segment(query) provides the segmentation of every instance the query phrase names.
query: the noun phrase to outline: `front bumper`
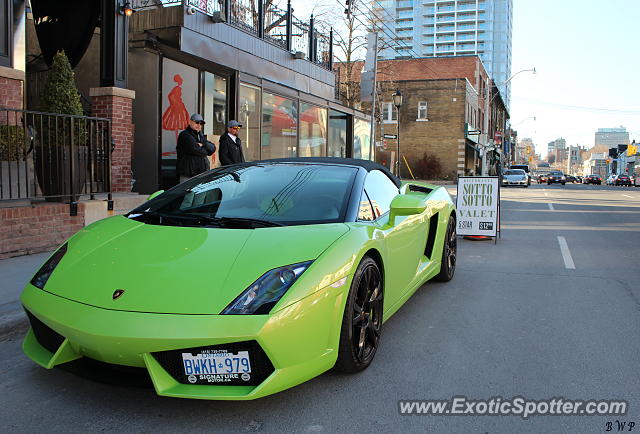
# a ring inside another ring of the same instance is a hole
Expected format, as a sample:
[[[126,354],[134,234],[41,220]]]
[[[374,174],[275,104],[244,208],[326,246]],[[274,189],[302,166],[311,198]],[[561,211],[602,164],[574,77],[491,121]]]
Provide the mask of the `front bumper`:
[[[528,185],[528,181],[527,180],[519,181],[515,181],[503,180],[502,185],[505,186],[526,186]]]
[[[327,287],[271,315],[196,315],[160,314],[118,311],[90,306],[60,297],[28,285],[20,298],[31,319],[32,325],[23,344],[24,353],[37,363],[49,369],[59,364],[85,357],[112,364],[146,368],[159,395],[185,398],[247,400],[269,395],[301,383],[331,368],[336,360],[343,309],[350,279],[340,288]],[[180,350],[215,346],[217,345],[249,350],[256,363],[257,385],[253,379],[245,385],[187,384],[174,365],[181,363]]]

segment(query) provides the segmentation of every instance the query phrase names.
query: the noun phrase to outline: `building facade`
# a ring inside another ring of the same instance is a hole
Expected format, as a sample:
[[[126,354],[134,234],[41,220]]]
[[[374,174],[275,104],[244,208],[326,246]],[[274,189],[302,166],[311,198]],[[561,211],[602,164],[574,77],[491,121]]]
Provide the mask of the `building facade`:
[[[466,55],[478,55],[483,62],[487,72],[499,87],[507,108],[510,102],[510,94],[509,83],[505,83],[511,75],[513,4],[512,0],[435,0],[428,1],[398,0],[373,0],[372,5],[375,16],[384,23],[380,33],[382,37],[397,36],[397,40],[381,52],[380,58],[387,59],[413,57],[442,57]]]
[[[567,157],[567,153],[566,140],[562,138],[559,138],[555,140],[548,143],[548,159],[552,160],[554,164],[561,166],[566,164]]]
[[[624,144],[628,145],[630,143],[629,138],[629,132],[627,132],[626,128],[622,126],[618,128],[599,128],[595,135],[594,146],[605,146],[608,148],[613,148],[620,144]]]
[[[492,84],[478,56],[460,56],[456,57],[382,60],[378,62],[377,83],[381,90],[376,111],[382,128],[376,128],[376,159],[391,168],[396,160],[397,140],[392,136],[400,135],[400,172],[403,177],[415,176],[428,179],[445,178],[453,179],[456,175],[495,174],[506,161],[505,146],[510,143],[511,133],[505,133],[508,114],[498,90]],[[361,61],[350,67],[351,78],[341,72],[347,67],[343,64],[338,65],[340,79],[360,83]],[[397,90],[403,94],[403,101],[398,114],[391,95]],[[383,134],[393,138],[384,139]]]
[[[583,175],[587,176],[591,174],[598,174],[605,180],[608,174],[607,159],[607,153],[592,153],[590,157],[582,163],[582,167]]]
[[[129,74],[129,87],[137,92],[137,103],[132,114],[136,127],[133,169],[138,191],[151,191],[158,185],[163,188],[175,184],[176,142],[179,130],[172,121],[177,105],[176,94],[188,113],[200,112],[206,121],[204,133],[216,146],[220,135],[225,133],[227,120],[235,119],[243,124],[240,135],[246,160],[254,160],[289,157],[326,156],[372,159],[369,116],[343,106],[335,98],[335,77],[330,64],[331,48],[311,26],[300,26],[299,21],[293,20],[290,28],[283,19],[287,11],[265,12],[262,23],[253,19],[260,16],[255,9],[239,13],[238,8],[251,6],[240,1],[231,0],[231,13],[224,22],[212,22],[210,10],[198,11],[193,14],[185,13],[182,7],[159,7],[134,13],[130,28],[132,41],[138,41],[129,54],[129,68],[146,74]],[[220,3],[211,1],[212,9]]]
[[[585,147],[575,146],[569,146],[567,149],[567,159],[566,163],[565,172],[571,174],[576,174],[580,175],[583,168],[582,165],[583,160],[582,156],[586,151]]]
[[[535,147],[533,142],[531,138],[524,138],[520,140],[516,148],[516,152],[515,161],[518,164],[528,164],[533,160],[533,156],[535,153]]]

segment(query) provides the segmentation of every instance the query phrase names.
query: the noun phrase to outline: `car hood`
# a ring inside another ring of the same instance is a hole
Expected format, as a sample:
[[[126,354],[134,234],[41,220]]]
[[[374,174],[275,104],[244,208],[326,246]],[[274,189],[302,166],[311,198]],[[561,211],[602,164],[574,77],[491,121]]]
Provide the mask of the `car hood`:
[[[85,228],[69,240],[68,250],[46,284],[45,290],[65,298],[90,305],[116,310],[158,313],[199,314],[218,314],[246,288],[268,270],[282,266],[315,259],[331,244],[350,229],[343,223],[251,229],[200,228],[150,225],[118,216],[95,223]],[[120,289],[125,291],[118,299],[113,298],[114,292]]]

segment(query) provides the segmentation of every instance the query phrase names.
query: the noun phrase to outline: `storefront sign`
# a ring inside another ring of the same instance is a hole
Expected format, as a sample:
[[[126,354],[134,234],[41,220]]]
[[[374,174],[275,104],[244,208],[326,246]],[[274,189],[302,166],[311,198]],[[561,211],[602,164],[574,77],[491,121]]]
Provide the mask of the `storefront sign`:
[[[496,237],[499,230],[499,177],[487,176],[489,177],[458,177],[456,205],[457,209],[457,235],[486,236]]]

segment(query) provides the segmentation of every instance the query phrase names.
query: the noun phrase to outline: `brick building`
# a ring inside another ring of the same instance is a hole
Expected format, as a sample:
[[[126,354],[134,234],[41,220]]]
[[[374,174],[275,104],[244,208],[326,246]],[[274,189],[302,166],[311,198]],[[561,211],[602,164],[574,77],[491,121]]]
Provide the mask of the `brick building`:
[[[508,115],[496,86],[490,80],[478,56],[460,56],[443,58],[402,59],[378,61],[377,81],[380,89],[378,97],[379,127],[376,131],[376,141],[384,134],[396,134],[399,125],[401,152],[401,176],[406,177],[410,176],[407,164],[416,177],[433,179],[438,178],[452,179],[459,175],[482,173],[483,154],[496,156],[491,159],[483,159],[486,167],[499,160]],[[396,139],[386,139],[386,147],[376,147],[376,160],[389,166],[395,159]],[[341,82],[359,83],[362,66],[358,62],[352,69],[352,77],[346,78],[344,65],[338,65]],[[398,115],[392,103],[392,94],[398,89],[403,95],[403,103],[400,109],[398,126]]]

